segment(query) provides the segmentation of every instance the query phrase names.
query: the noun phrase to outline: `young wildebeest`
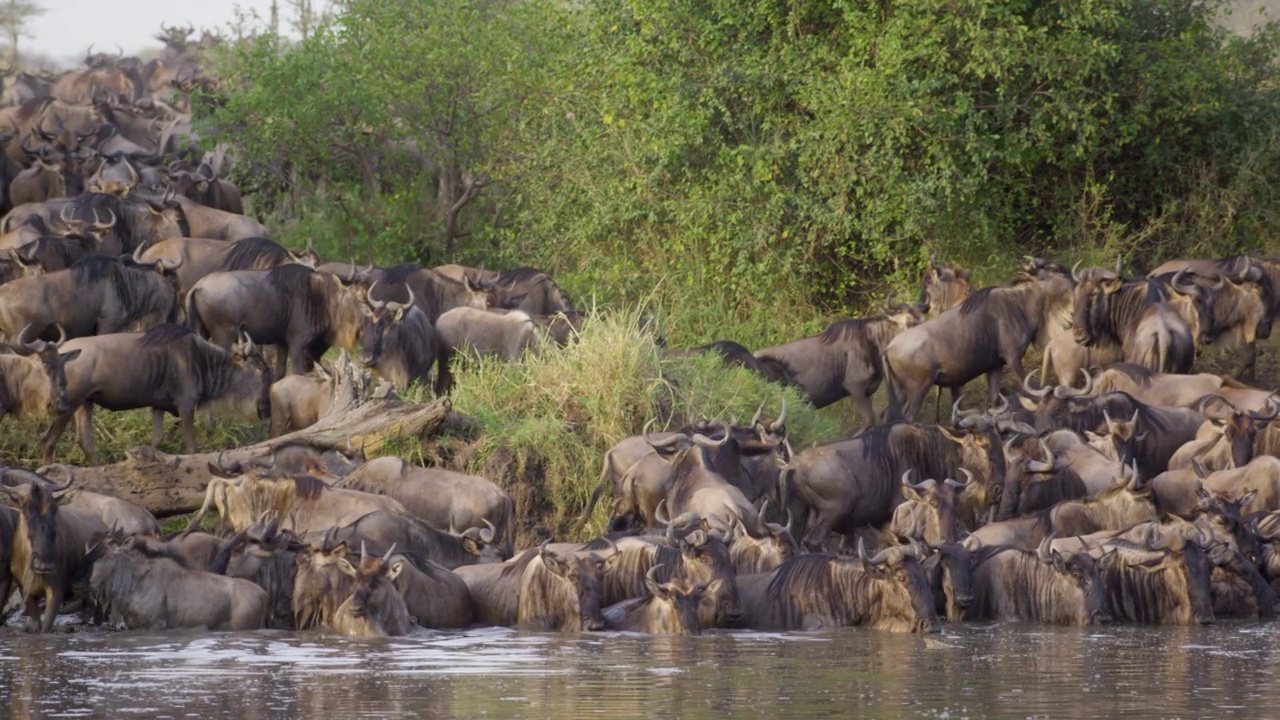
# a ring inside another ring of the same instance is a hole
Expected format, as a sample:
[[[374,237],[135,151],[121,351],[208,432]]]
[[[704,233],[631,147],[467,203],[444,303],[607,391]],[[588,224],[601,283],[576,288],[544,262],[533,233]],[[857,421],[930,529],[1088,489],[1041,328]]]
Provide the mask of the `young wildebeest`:
[[[984,547],[974,553],[974,575],[975,601],[970,618],[1015,622],[1036,622],[1066,625],[1108,624],[1112,618],[1104,583],[1093,558],[1084,552],[1065,555],[1050,549],[1051,535],[1043,541],[1036,552],[1004,546]]]
[[[742,576],[738,578],[746,613],[741,623],[743,627],[760,630],[814,630],[833,627],[863,625],[889,631],[927,633],[940,632],[940,625],[928,581],[912,547],[889,547],[869,559],[860,539],[857,559],[816,553],[793,557],[772,573]]]
[[[960,387],[979,376],[987,375],[989,403],[994,404],[999,393],[1000,371],[1008,364],[1019,381],[1025,376],[1021,358],[1032,341],[1042,347],[1068,327],[1072,286],[1070,274],[1059,265],[1037,261],[1030,264],[1008,285],[980,289],[957,306],[928,321],[904,331],[888,343],[884,353],[886,383],[889,393],[887,420],[915,419],[931,386]]]
[[[893,306],[884,314],[865,319],[844,320],[831,324],[822,334],[755,351],[754,356],[765,368],[776,367],[780,369],[777,373],[804,391],[815,408],[823,408],[845,397],[851,397],[861,415],[864,428],[873,424],[875,420],[871,398],[883,378],[882,353],[892,339],[921,322],[920,312],[912,306],[901,304]]]
[[[72,508],[59,508],[53,493],[67,488],[70,484],[48,487],[40,482],[12,488],[0,484],[0,494],[16,506],[18,513],[17,527],[13,531],[9,569],[24,597],[24,613],[31,623],[38,621],[41,632],[48,632],[71,590],[72,582],[94,532],[104,532],[108,529],[97,516]],[[46,602],[42,616],[38,607],[41,598]]]
[[[271,421],[269,437],[274,438],[294,430],[298,430],[314,424],[328,411],[332,401],[334,378],[326,371],[321,363],[317,363],[311,375],[288,375],[274,382],[270,389]]]
[[[180,417],[186,453],[195,453],[194,415],[197,408],[214,403],[230,408],[240,416],[257,420],[269,417],[270,371],[251,341],[243,341],[228,352],[199,338],[181,326],[163,325],[143,333],[123,333],[70,340],[63,349],[82,352],[80,357],[67,365],[68,409],[55,420],[41,442],[44,463],[52,463],[54,447],[74,413],[77,419],[78,441],[94,465],[97,461],[92,415],[95,404],[114,411],[146,407],[152,408],[152,445],[159,446],[165,412]]]
[[[662,567],[659,563],[648,570],[644,578],[647,595],[623,601],[605,608],[602,613],[608,629],[659,634],[684,635],[701,635],[701,627],[699,623],[698,610],[703,594],[708,591],[709,583],[692,583],[685,580],[660,583],[656,575]]]
[[[91,567],[87,595],[97,621],[132,630],[140,629],[155,630],[204,627],[210,630],[255,630],[263,627],[268,611],[267,592],[250,581],[187,568],[172,556],[147,554],[147,546],[117,532],[112,537],[98,536],[83,559],[85,566]]]
[[[469,307],[457,307],[442,314],[434,324],[440,340],[450,353],[467,351],[482,355],[494,356],[506,360],[514,359],[537,344],[539,337],[537,326],[528,314],[519,310],[480,309]]]

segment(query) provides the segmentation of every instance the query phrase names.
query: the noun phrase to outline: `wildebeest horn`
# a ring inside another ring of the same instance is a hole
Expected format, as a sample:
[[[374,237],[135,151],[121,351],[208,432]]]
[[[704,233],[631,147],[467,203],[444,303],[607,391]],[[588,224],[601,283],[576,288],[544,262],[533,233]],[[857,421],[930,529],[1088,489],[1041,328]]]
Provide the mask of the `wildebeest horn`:
[[[1122,275],[1122,269],[1123,271],[1122,262],[1122,254],[1117,254],[1115,266],[1115,272],[1117,276]]]
[[[496,527],[486,518],[482,518],[482,521],[488,528],[480,531],[480,539],[486,544],[491,544],[496,536]]]
[[[71,224],[75,222],[74,218],[68,216],[68,212],[72,209],[70,204],[63,206],[59,214],[59,221],[65,225]]]
[[[1074,388],[1067,384],[1059,385],[1054,388],[1054,396],[1059,399],[1064,399],[1072,397],[1078,397],[1086,395],[1092,391],[1093,381],[1087,370],[1081,367],[1080,372],[1085,376],[1085,384],[1083,388],[1079,389]]]
[[[377,301],[373,299],[373,294],[372,292],[378,283],[378,280],[375,280],[366,292],[366,300],[371,307],[376,310],[381,310],[385,308],[387,304],[385,301]],[[354,270],[353,272],[353,278],[354,276]]]
[[[757,409],[754,414],[749,424],[751,427],[755,427],[759,422],[762,416],[763,411],[765,406],[765,401],[762,401]]]
[[[1042,540],[1037,549],[1037,555],[1040,560],[1044,562],[1052,562],[1051,544],[1056,537],[1056,532],[1051,532]]]
[[[360,560],[361,564],[363,564],[367,556],[365,540],[361,540],[361,549]]]
[[[1042,473],[1053,471],[1054,461],[1052,453],[1041,443],[1040,448],[1045,457],[1045,460],[1040,460],[1032,459],[1028,461],[1027,467],[1031,472]]]
[[[109,220],[104,223],[98,223],[96,211],[95,209],[95,221],[91,226],[92,229],[99,231],[109,229],[115,226],[117,219],[112,208],[106,208]]]
[[[59,468],[65,472],[66,476],[65,482],[59,485],[51,485],[47,488],[51,494],[56,494],[64,492],[70,488],[74,480],[74,473],[70,466],[64,465],[56,465],[52,466]]]
[[[786,398],[783,397],[779,416],[769,427],[770,431],[776,432],[779,429],[785,426],[788,411]]]
[[[1078,277],[1077,272],[1080,265],[1082,264],[1083,260],[1078,260],[1073,266],[1071,270],[1071,277],[1073,281],[1078,281]]]
[[[397,544],[393,542],[388,550],[381,559],[381,563],[387,563],[394,552]]]
[[[770,498],[766,497],[760,507],[758,511],[758,515],[763,519],[766,514],[767,510],[770,500]]]
[[[1206,470],[1198,458],[1193,458],[1190,463],[1193,471],[1200,480],[1206,479],[1209,473]]]
[[[913,485],[909,480],[909,476],[914,470],[914,468],[910,468],[903,473],[901,481],[903,485],[912,489],[918,492],[922,492],[926,489],[923,482],[917,485]]]
[[[1167,547],[1164,536],[1157,525],[1154,523],[1148,526],[1147,532],[1144,537],[1144,546],[1148,549],[1153,551],[1166,549]]]
[[[691,439],[697,444],[708,449],[717,449],[727,444],[731,438],[732,432],[731,428],[721,421],[717,421],[716,424],[724,433],[723,437],[718,442],[700,433],[694,433]]]
[[[974,479],[973,473],[966,468],[961,467],[959,471],[966,476],[966,481],[962,483],[950,478],[945,480],[945,484],[957,489],[962,489],[972,484]]]
[[[408,291],[408,302],[401,304],[399,309],[404,309],[406,310],[413,307],[415,304],[416,299],[412,289],[412,287],[406,286]]]
[[[1005,413],[1009,408],[1009,401],[1002,393],[997,395],[997,405],[993,405],[987,413],[993,417],[997,417]]]
[[[642,430],[642,435],[645,439],[646,443],[656,450],[664,449],[677,444],[687,437],[682,433],[674,433],[671,437],[664,440],[654,440],[649,438],[649,427],[656,421],[656,417],[651,419],[647,422]]]
[[[964,398],[964,393],[961,393],[953,403],[952,408],[952,415],[953,423],[958,416],[960,412],[960,406]]]
[[[657,505],[654,512],[654,517],[657,522],[667,527],[671,526],[670,516],[664,517],[664,510],[666,503],[666,498],[662,498]]]
[[[1273,400],[1275,392],[1268,396],[1264,402],[1264,408],[1270,410],[1269,414],[1260,413],[1251,411],[1249,414],[1255,420],[1263,420],[1267,421],[1275,419],[1280,413],[1280,407]]]
[[[1228,400],[1223,396],[1216,394],[1210,394],[1202,398],[1196,405],[1195,410],[1203,414],[1211,419],[1220,420],[1224,419],[1219,415],[1210,415],[1209,408],[1219,402],[1229,408],[1229,413],[1234,414],[1238,409]]]
[[[1183,278],[1189,271],[1186,267],[1175,273],[1170,283],[1174,290],[1182,294],[1191,294],[1197,292],[1197,289],[1193,283],[1184,283]]]
[[[1053,389],[1048,387],[1043,387],[1037,390],[1032,388],[1030,379],[1040,371],[1038,369],[1034,369],[1024,377],[1022,384],[1022,388],[1025,393],[1042,401]]]

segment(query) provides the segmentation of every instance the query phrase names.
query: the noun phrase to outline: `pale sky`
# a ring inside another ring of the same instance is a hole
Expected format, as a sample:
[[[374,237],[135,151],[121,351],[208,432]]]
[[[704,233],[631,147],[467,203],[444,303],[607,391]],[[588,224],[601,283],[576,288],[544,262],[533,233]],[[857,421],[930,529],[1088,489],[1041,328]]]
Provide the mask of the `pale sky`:
[[[35,37],[24,38],[19,45],[22,51],[47,55],[62,63],[82,60],[89,45],[96,42],[95,51],[114,52],[114,44],[119,44],[127,54],[134,54],[146,48],[161,46],[151,37],[159,32],[161,23],[195,25],[197,37],[201,26],[223,30],[236,19],[236,8],[255,10],[265,20],[269,13],[270,0],[35,0],[45,8],[46,13],[28,22],[27,33]],[[287,0],[279,0],[282,26],[287,27]],[[325,3],[315,2],[317,8]]]

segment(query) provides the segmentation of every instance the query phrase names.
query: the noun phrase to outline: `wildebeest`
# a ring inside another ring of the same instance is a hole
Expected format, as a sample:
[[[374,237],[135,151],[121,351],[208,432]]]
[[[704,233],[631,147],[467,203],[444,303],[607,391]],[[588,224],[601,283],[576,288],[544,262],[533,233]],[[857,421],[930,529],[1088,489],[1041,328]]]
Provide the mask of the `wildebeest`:
[[[1263,409],[1272,392],[1248,386],[1231,379],[1208,373],[1190,375],[1159,373],[1128,363],[1117,363],[1098,374],[1092,381],[1093,392],[1100,394],[1111,392],[1123,392],[1146,405],[1186,408],[1194,408],[1204,398],[1211,395],[1220,395],[1236,408],[1258,411]]]
[[[1000,372],[1007,364],[1020,381],[1024,376],[1022,356],[1033,341],[1042,347],[1068,327],[1072,285],[1069,273],[1057,264],[1033,263],[1010,284],[982,289],[971,295],[959,305],[926,322],[904,331],[890,341],[884,352],[886,383],[889,391],[888,420],[914,420],[931,386],[960,387],[985,373],[991,402],[998,397]]]
[[[63,353],[60,349],[63,340],[55,342],[38,341],[17,343],[0,349],[0,418],[10,414],[20,417],[33,414],[62,413],[68,411],[65,364],[79,357],[80,351],[74,350]]]
[[[993,430],[954,433],[938,426],[895,424],[876,427],[854,438],[801,451],[784,469],[780,478],[784,491],[784,503],[796,502],[806,520],[804,542],[811,547],[819,547],[829,530],[849,535],[865,525],[878,527],[891,520],[893,508],[903,501],[901,479],[911,469],[925,477],[958,478],[962,467],[975,477],[958,499],[959,524],[973,530],[999,497],[1005,483],[1005,459],[999,437]]]
[[[185,197],[169,195],[166,199],[166,203],[178,209],[187,227],[187,232],[182,236],[216,239],[226,241],[235,241],[251,238],[264,238],[269,236],[269,230],[254,218],[202,205]]]
[[[983,547],[974,553],[974,602],[971,619],[1075,625],[1106,624],[1112,619],[1106,588],[1094,559],[1086,553],[1063,554],[1049,549],[1052,539],[1049,535],[1035,551],[1003,546]]]
[[[1106,340],[1121,345],[1125,361],[1163,372],[1188,372],[1194,360],[1198,331],[1169,305],[1170,287],[1176,291],[1179,279],[1174,278],[1172,287],[1150,279],[1125,280],[1118,273],[1093,267],[1078,274],[1074,297],[1074,334],[1078,344],[1089,347]]]
[[[918,304],[920,311],[927,315],[936,315],[946,311],[959,304],[973,293],[970,270],[936,262],[932,256],[921,282],[921,292]]]
[[[409,634],[415,625],[401,593],[393,584],[409,561],[402,558],[393,558],[394,546],[381,557],[367,555],[362,545],[359,564],[354,566],[345,558],[337,559],[337,570],[354,578],[353,593],[335,609],[332,629],[347,635],[369,637],[396,636]]]
[[[499,310],[468,307],[457,307],[442,313],[435,324],[439,339],[451,352],[469,351],[483,356],[487,355],[506,360],[515,359],[524,352],[536,346],[539,336],[537,326],[528,314],[519,310]]]
[[[741,576],[739,580],[745,611],[741,626],[759,630],[814,630],[833,627],[860,625],[898,632],[940,632],[940,625],[928,581],[911,546],[887,548],[869,558],[860,540],[857,559],[817,553],[793,557],[772,573]]]
[[[692,583],[687,580],[675,580],[668,582],[659,582],[655,574],[663,567],[655,564],[646,574],[644,579],[647,592],[646,596],[630,599],[606,608],[601,612],[607,628],[614,630],[675,635],[701,635],[698,612],[701,597],[708,591],[709,583]]]
[[[535,629],[566,631],[601,630],[605,628],[601,605],[603,594],[603,576],[617,556],[616,549],[604,555],[595,552],[560,554],[549,550],[549,539],[542,547],[530,549],[503,564],[459,567],[454,571],[467,583],[475,608],[477,622],[507,626],[518,625]]]
[[[571,303],[562,289],[545,273],[534,268],[523,267],[497,272],[481,270],[458,265],[446,265],[435,268],[436,272],[458,282],[470,282],[496,292],[492,305],[500,308],[521,310],[534,315],[552,316],[558,313],[567,313],[572,311]]]
[[[253,420],[269,417],[270,372],[250,340],[237,344],[229,353],[199,338],[182,326],[162,325],[143,333],[122,333],[74,339],[62,346],[67,352],[78,351],[82,354],[66,366],[68,409],[55,419],[41,442],[44,463],[52,463],[54,447],[74,413],[77,418],[78,441],[94,465],[98,462],[93,435],[92,415],[95,404],[112,411],[148,407],[152,409],[153,423],[152,444],[159,445],[164,413],[179,416],[182,425],[185,451],[195,453],[194,414],[197,408],[217,403]]]
[[[163,263],[168,267],[174,267],[180,293],[183,297],[202,278],[212,273],[240,270],[267,270],[281,265],[296,264],[314,267],[317,258],[311,248],[301,254],[295,253],[271,240],[259,237],[229,242],[218,239],[183,237],[167,239],[144,248],[140,247],[135,250],[134,257],[137,262],[149,265]]]
[[[421,627],[436,629],[467,628],[471,624],[473,613],[469,590],[464,582],[457,574],[430,560],[424,559],[412,559],[405,555],[392,555],[391,564],[405,559],[403,569],[393,582],[404,599],[408,612]]]
[[[410,291],[413,301],[426,315],[428,320],[434,325],[443,313],[458,307],[468,307],[482,309],[488,307],[501,307],[497,291],[476,282],[469,278],[460,282],[430,269],[411,264],[404,264],[390,268],[367,271],[353,271],[347,278],[377,284],[376,300],[404,303],[410,302]],[[345,267],[338,272],[346,273]]]
[[[414,304],[412,294],[406,303],[373,300],[371,287],[368,300],[373,311],[361,334],[362,363],[401,390],[405,390],[413,380],[428,383],[433,363],[436,367],[435,391],[438,396],[447,393],[451,384],[450,363],[450,348],[442,339],[423,311]]]
[[[1183,625],[1212,623],[1214,619],[1209,564],[1201,546],[1175,535],[1161,538],[1150,538],[1142,544],[1113,540],[1090,552],[1096,556],[1106,584],[1112,608],[1117,620],[1133,622]]]
[[[937,611],[943,614],[948,622],[957,623],[966,619],[967,610],[973,603],[973,559],[970,551],[958,543],[943,543],[934,547],[928,547],[929,553],[920,563],[929,581]]]
[[[511,556],[514,542],[515,507],[511,496],[494,483],[482,477],[436,468],[423,468],[412,465],[399,458],[387,456],[368,461],[334,486],[385,495],[399,500],[410,513],[439,529],[482,527],[487,520],[496,533],[496,549],[505,558]]]
[[[164,275],[176,266],[140,266],[103,255],[87,256],[67,269],[32,277],[21,278],[0,287],[0,335],[13,342],[26,325],[31,337],[39,337],[57,324],[72,338],[126,331],[138,326],[143,329],[175,319],[178,306],[175,283]]]
[[[326,371],[321,363],[316,363],[311,375],[288,375],[272,383],[270,390],[271,423],[269,437],[278,437],[292,430],[298,430],[314,424],[329,410],[333,397],[334,378]]]
[[[1232,406],[1222,396],[1212,395],[1203,399],[1198,408],[1205,413],[1207,419],[1198,432],[1195,439],[1183,445],[1169,460],[1168,470],[1191,468],[1191,460],[1197,460],[1201,466],[1209,470],[1220,470],[1247,465],[1253,458],[1258,437],[1280,413],[1280,406],[1269,400],[1269,412],[1241,411]]]
[[[755,351],[754,356],[765,368],[776,366],[781,370],[776,373],[801,389],[815,408],[823,408],[847,396],[852,398],[863,420],[863,427],[871,426],[875,421],[871,398],[883,378],[882,355],[890,341],[906,330],[920,324],[921,316],[917,309],[908,305],[894,305],[884,314],[864,319],[843,320],[829,325],[822,334]]]
[[[242,330],[258,345],[277,344],[287,347],[292,373],[304,374],[333,345],[350,349],[356,345],[363,325],[371,311],[365,302],[365,290],[359,286],[343,282],[335,275],[314,271],[304,266],[291,264],[267,270],[245,270],[213,273],[198,281],[187,295],[186,304],[188,326],[208,336],[217,345],[229,348]]]
[[[16,488],[0,485],[0,493],[18,509],[18,522],[13,531],[9,562],[10,575],[16,580],[24,599],[23,610],[30,623],[38,621],[39,631],[48,632],[71,590],[72,584],[93,534],[107,531],[107,527],[94,515],[72,508],[59,508],[53,493],[68,488],[68,484],[47,486],[42,483],[29,483]],[[39,608],[39,602],[44,599],[43,614]]]
[[[353,546],[357,542],[367,545],[375,553],[385,548],[395,546],[415,557],[433,561],[446,568],[452,570],[464,565],[484,563],[494,564],[501,561],[496,535],[492,526],[467,528],[457,535],[436,529],[416,518],[397,512],[378,510],[362,516],[347,524],[333,523],[332,536],[334,540],[347,542]],[[355,496],[356,491],[336,489],[330,492],[343,492]]]
[[[306,549],[291,532],[279,530],[279,518],[273,518],[266,522],[258,522],[247,530],[237,533],[218,548],[219,558],[215,558],[212,564],[225,566],[224,575],[251,581],[266,591],[269,601],[269,610],[266,620],[266,628],[294,630],[292,600],[298,555]]]
[[[93,607],[96,618],[121,628],[153,630],[202,627],[211,630],[255,630],[263,627],[268,611],[267,592],[250,581],[187,568],[174,558],[164,555],[150,556],[141,543],[117,533],[114,537],[97,537],[85,555],[84,563],[91,566],[86,601]]]
[[[10,567],[14,537],[18,524],[18,514],[15,510],[0,503],[0,625],[6,618],[6,606],[12,590],[12,583],[13,575]]]
[[[901,491],[905,500],[895,508],[887,529],[891,533],[900,537],[914,538],[931,546],[957,542],[959,538],[956,519],[957,496],[972,482],[973,474],[963,467],[960,471],[968,476],[964,484],[947,477],[942,483],[929,478],[918,484],[910,483],[911,469],[903,474]]]
[[[144,508],[121,498],[89,491],[74,485],[74,470],[67,466],[52,466],[40,469],[47,474],[58,467],[67,477],[60,490],[52,491],[61,508],[72,508],[97,516],[105,526],[122,532],[127,535],[159,537],[161,528],[155,517]],[[28,483],[40,483],[52,488],[57,485],[44,475],[14,468],[2,468],[0,472],[0,484],[12,486]]]

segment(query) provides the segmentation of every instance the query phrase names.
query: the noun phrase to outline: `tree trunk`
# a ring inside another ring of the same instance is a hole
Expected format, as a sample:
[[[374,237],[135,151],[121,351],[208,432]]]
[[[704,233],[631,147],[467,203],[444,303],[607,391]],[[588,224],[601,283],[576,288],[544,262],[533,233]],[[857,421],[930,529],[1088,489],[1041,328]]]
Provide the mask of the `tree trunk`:
[[[253,445],[225,451],[172,456],[144,445],[126,452],[126,461],[104,466],[73,468],[75,485],[88,490],[116,496],[142,506],[159,517],[191,512],[201,507],[210,476],[208,465],[221,459],[228,463],[265,459],[284,448],[301,448],[319,453],[334,450],[350,453],[361,449],[374,456],[390,439],[407,436],[421,438],[434,432],[450,411],[450,403],[446,397],[424,405],[403,403],[386,382],[372,378],[359,364],[350,360],[344,352],[335,367],[334,399],[328,412],[310,427]]]

